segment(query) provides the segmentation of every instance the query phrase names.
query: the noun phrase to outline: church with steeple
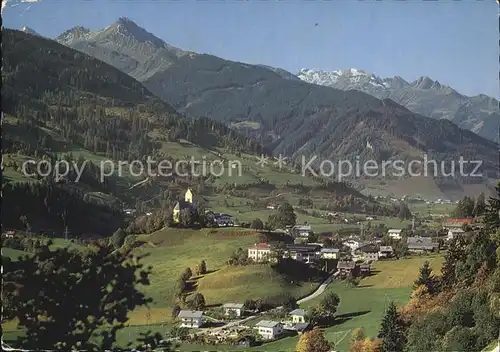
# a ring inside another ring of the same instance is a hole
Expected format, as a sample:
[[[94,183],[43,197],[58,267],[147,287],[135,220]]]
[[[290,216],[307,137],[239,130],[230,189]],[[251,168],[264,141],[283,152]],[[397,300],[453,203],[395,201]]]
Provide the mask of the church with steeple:
[[[194,203],[193,202],[193,195],[192,191],[188,188],[184,196],[184,200],[180,200],[178,201],[173,209],[173,222],[177,224],[180,223],[181,219],[181,211],[184,209],[190,209],[194,212],[196,208]]]

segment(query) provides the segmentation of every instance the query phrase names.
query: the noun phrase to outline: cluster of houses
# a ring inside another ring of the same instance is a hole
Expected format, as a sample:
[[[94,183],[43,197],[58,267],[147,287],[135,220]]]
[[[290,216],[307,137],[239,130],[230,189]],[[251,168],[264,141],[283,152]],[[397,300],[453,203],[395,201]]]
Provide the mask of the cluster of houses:
[[[321,244],[287,244],[284,248],[283,258],[290,258],[308,264],[314,263],[320,259],[338,259],[340,254],[340,250],[335,248],[323,248]],[[265,262],[269,261],[271,257],[272,247],[269,243],[258,243],[248,248],[248,257],[252,259],[255,262]]]
[[[255,329],[264,340],[271,340],[275,339],[280,336],[287,331],[296,331],[299,335],[306,331],[310,328],[310,324],[306,320],[307,311],[299,308],[294,310],[293,310],[288,314],[288,318],[284,321],[262,320],[255,325]]]
[[[442,224],[442,229],[447,231],[446,240],[449,241],[457,237],[465,234],[464,226],[472,228],[481,228],[483,224],[475,223],[472,218],[454,218],[445,220]],[[431,252],[437,249],[437,245],[428,237],[420,237],[408,237],[407,242],[409,251],[414,252]],[[395,240],[400,240],[402,237],[402,229],[392,229],[387,232],[389,237]]]
[[[199,328],[203,325],[204,321],[203,311],[181,310],[177,316],[181,323],[180,327],[195,328]],[[228,316],[232,314],[237,318],[243,316],[245,313],[244,305],[239,303],[227,303],[222,305],[223,310],[225,315]]]
[[[310,327],[310,324],[306,322],[306,312],[302,309],[295,309],[288,314],[288,318],[283,321],[262,320],[257,323],[254,328],[263,340],[271,340],[276,338],[283,334],[286,330],[291,331],[295,331],[300,334],[305,331]],[[180,322],[180,327],[191,328],[198,328],[202,327],[205,321],[203,311],[181,310],[177,317]],[[242,317],[245,313],[244,305],[236,303],[227,303],[222,306],[226,316],[230,315],[231,313],[238,318]]]
[[[447,240],[449,241],[459,236],[463,235],[465,233],[464,226],[476,227],[480,227],[479,223],[475,225],[473,219],[469,218],[458,218],[453,219],[449,219],[443,222],[442,226],[444,230],[447,230]]]
[[[394,253],[392,246],[384,246],[380,245],[381,240],[367,243],[362,242],[356,238],[351,238],[346,240],[342,243],[345,247],[350,249],[350,253],[344,253],[338,248],[324,248],[322,243],[307,243],[310,235],[312,234],[312,228],[308,225],[297,225],[287,231],[291,236],[295,238],[294,244],[287,244],[282,248],[283,258],[290,258],[308,264],[312,264],[322,259],[329,259],[333,260],[344,259],[348,259],[354,262],[358,261],[371,262],[385,258],[389,258],[393,257]],[[432,238],[428,237],[413,236],[406,239],[408,250],[414,253],[432,252],[438,250],[438,244],[433,242]],[[269,261],[272,257],[273,246],[268,243],[256,243],[247,249],[249,258],[258,263]],[[402,240],[402,229],[392,229],[388,231],[388,236],[394,240]]]

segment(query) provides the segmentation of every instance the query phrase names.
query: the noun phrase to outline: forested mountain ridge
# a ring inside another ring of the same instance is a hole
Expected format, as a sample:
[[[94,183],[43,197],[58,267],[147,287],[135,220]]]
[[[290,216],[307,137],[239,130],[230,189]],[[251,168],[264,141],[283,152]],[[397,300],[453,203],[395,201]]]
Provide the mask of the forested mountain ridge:
[[[71,234],[109,234],[123,224],[124,219],[121,201],[127,194],[133,198],[133,191],[128,191],[130,180],[107,178],[101,183],[99,161],[105,159],[130,161],[134,159],[143,160],[146,156],[157,154],[163,141],[182,139],[195,142],[208,148],[222,147],[235,151],[262,152],[258,143],[233,131],[223,124],[207,119],[187,120],[169,105],[157,98],[132,77],[101,61],[53,41],[19,31],[4,29],[2,47],[3,56],[2,85],[3,134],[4,176],[8,183],[3,185],[3,198],[6,205],[2,214],[4,228],[24,228],[32,230],[48,229],[61,233],[67,226]],[[25,177],[21,173],[23,161],[46,159],[53,166],[62,159],[81,167],[86,162],[81,179],[76,183],[73,170],[67,180],[57,180],[54,175]]]
[[[187,116],[195,118],[205,116],[225,122],[257,138],[277,154],[283,154],[298,161],[302,155],[307,158],[314,155],[321,159],[339,160],[359,156],[363,159],[374,159],[378,160],[420,158],[425,154],[437,160],[458,160],[460,155],[469,160],[484,160],[484,173],[497,173],[497,144],[480,137],[447,121],[440,121],[419,115],[390,100],[381,100],[360,91],[343,91],[301,81],[276,69],[226,60],[212,55],[180,52],[176,48],[166,52],[164,41],[161,48],[154,51],[154,61],[141,64],[143,69],[154,64],[153,75],[136,75],[137,70],[128,71],[159,97]],[[90,32],[73,40],[63,40],[65,44],[95,56],[119,68],[123,65],[123,56],[131,57],[131,50],[137,50],[144,45],[152,46],[135,33],[138,26],[129,20],[120,20],[103,30]],[[483,182],[485,179],[472,179],[465,182]],[[116,41],[117,31],[125,35]],[[367,149],[369,143],[373,148]]]
[[[231,144],[235,149],[261,151],[258,144],[232,131],[223,124],[205,119],[198,121],[187,121],[169,105],[160,100],[133,78],[106,64],[89,56],[61,45],[54,41],[11,30],[4,30],[3,35],[3,111],[16,117],[33,117],[39,122],[56,125],[65,137],[78,142],[96,152],[110,152],[113,148],[117,150],[128,150],[131,157],[146,154],[152,150],[154,144],[146,134],[153,128],[162,128],[174,139],[182,138],[198,142],[203,140],[214,145],[222,143]]]

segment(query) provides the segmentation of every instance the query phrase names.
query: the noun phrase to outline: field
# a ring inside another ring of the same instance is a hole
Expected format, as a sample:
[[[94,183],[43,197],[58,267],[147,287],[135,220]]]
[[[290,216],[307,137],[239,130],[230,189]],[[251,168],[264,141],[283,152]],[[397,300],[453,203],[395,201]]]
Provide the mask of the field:
[[[313,290],[317,284],[296,282],[292,284],[284,281],[274,273],[268,265],[255,265],[240,267],[230,267],[225,264],[232,253],[239,248],[246,248],[257,241],[257,234],[250,230],[228,228],[213,230],[208,229],[198,230],[174,229],[164,229],[153,234],[140,236],[139,239],[147,242],[137,250],[138,254],[148,253],[143,264],[153,266],[153,273],[151,277],[151,285],[144,287],[144,292],[155,300],[150,312],[152,323],[169,320],[170,310],[175,299],[175,284],[182,271],[188,267],[192,269],[202,260],[206,260],[208,273],[194,282],[195,289],[204,295],[207,305],[216,305],[231,301],[242,302],[248,298],[255,298],[289,293],[293,295],[302,296]],[[147,313],[146,308],[131,314],[131,324],[141,323]]]
[[[425,260],[429,260],[435,271],[439,272],[443,259],[439,256],[434,256],[420,256],[402,260],[376,262],[373,266],[373,275],[362,280],[359,286],[355,288],[347,288],[343,282],[335,282],[330,285],[325,292],[334,292],[338,294],[341,302],[339,306],[335,325],[324,329],[324,335],[329,341],[334,342],[336,351],[348,351],[349,340],[351,331],[356,328],[362,328],[367,336],[375,337],[378,332],[385,308],[391,300],[398,305],[403,305],[408,301],[413,281],[417,278],[418,271]],[[290,337],[250,349],[258,351],[293,351],[298,340],[298,337]],[[308,308],[318,304],[322,296],[302,304],[301,308]]]

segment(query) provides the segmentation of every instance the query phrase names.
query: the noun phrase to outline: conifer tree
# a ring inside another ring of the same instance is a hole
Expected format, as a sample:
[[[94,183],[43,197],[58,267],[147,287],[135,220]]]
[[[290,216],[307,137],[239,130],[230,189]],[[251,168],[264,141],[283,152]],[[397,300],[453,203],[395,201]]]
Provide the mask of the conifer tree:
[[[435,278],[432,272],[429,261],[425,261],[422,267],[420,268],[419,275],[418,279],[414,282],[413,288],[414,290],[419,287],[423,285],[427,287],[428,291],[431,295],[434,291],[435,282]]]
[[[381,352],[402,352],[404,348],[406,341],[403,323],[395,305],[394,302],[391,302],[388,307],[385,314],[381,324],[381,328],[378,337],[383,340],[381,348]]]
[[[496,187],[496,197],[490,197],[487,207],[486,206],[485,221],[487,227],[492,229],[500,227],[500,181]]]

